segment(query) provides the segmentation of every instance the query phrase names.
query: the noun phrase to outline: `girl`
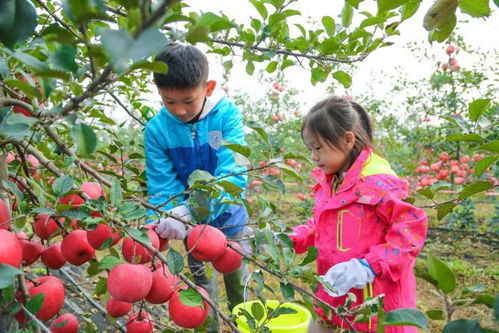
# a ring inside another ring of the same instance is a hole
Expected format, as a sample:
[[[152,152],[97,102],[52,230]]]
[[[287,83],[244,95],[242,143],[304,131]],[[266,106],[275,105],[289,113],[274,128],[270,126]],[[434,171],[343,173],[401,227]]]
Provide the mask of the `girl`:
[[[372,297],[384,294],[384,308],[386,312],[399,308],[415,308],[415,277],[413,271],[416,256],[424,244],[427,228],[427,218],[423,210],[403,201],[408,196],[408,184],[394,173],[387,161],[373,152],[372,128],[368,114],[360,105],[339,97],[329,97],[316,104],[305,117],[302,126],[302,137],[317,167],[312,173],[317,183],[313,189],[315,193],[314,219],[304,225],[293,228],[295,234],[291,236],[297,252],[302,253],[311,245],[318,247],[317,270],[334,290],[319,285],[316,295],[334,307],[346,304],[346,293],[353,293],[356,297],[353,307]],[[321,308],[316,307],[320,320],[311,322],[308,332],[336,332],[349,327],[342,319],[333,313],[329,318]],[[365,323],[356,323],[352,326],[359,332],[376,332],[377,317],[376,317]],[[415,333],[418,329],[408,326],[387,326],[385,333]]]

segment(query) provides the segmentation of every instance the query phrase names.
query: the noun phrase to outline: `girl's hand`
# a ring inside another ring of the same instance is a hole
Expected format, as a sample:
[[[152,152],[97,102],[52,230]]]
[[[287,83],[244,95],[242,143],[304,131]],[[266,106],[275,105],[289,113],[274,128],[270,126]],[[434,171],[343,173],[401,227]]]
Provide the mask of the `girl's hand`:
[[[331,290],[325,286],[324,287],[325,291],[332,297],[337,297],[345,295],[352,288],[364,289],[368,283],[373,282],[375,275],[367,262],[363,259],[355,259],[355,258],[348,261],[337,264],[330,268],[322,278],[335,289]]]

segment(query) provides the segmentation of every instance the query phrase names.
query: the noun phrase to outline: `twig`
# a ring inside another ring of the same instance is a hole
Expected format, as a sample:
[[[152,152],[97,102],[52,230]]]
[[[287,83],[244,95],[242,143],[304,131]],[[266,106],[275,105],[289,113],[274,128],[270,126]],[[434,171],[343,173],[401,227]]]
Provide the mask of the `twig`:
[[[143,126],[145,125],[145,123],[134,115],[133,114],[121,101],[113,92],[109,91],[108,92],[112,97],[124,110],[128,115],[138,122]]]

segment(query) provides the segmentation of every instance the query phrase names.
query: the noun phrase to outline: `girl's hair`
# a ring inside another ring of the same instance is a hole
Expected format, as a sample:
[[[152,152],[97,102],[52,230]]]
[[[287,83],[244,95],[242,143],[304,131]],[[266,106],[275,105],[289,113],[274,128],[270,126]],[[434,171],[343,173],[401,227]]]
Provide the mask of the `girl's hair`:
[[[315,104],[304,118],[301,126],[302,139],[304,130],[309,131],[317,139],[321,139],[341,151],[344,149],[340,146],[340,139],[347,131],[351,131],[355,136],[355,143],[349,155],[349,166],[351,166],[364,147],[368,147],[374,150],[373,139],[373,131],[370,117],[364,108],[355,102],[351,102],[342,97],[334,96],[330,96]]]

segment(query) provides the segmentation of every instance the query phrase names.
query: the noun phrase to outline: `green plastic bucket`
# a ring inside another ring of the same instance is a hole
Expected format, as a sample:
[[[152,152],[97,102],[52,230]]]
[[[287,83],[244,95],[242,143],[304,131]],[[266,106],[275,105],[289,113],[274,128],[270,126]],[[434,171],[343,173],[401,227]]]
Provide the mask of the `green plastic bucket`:
[[[266,325],[272,333],[305,333],[307,330],[311,316],[310,312],[303,306],[293,303],[284,303],[282,307],[290,308],[295,310],[298,312],[291,314],[283,314],[270,320]],[[237,314],[242,307],[251,314],[254,315],[251,310],[252,304],[258,302],[262,305],[260,301],[256,300],[254,301],[244,302],[234,307],[232,312],[236,319],[236,323],[239,329],[244,333],[251,333],[252,331],[246,322],[246,316]],[[269,300],[265,302],[267,307],[276,308],[279,304],[279,302],[274,300]],[[264,317],[266,319],[266,313]],[[261,322],[263,322],[262,318]]]

